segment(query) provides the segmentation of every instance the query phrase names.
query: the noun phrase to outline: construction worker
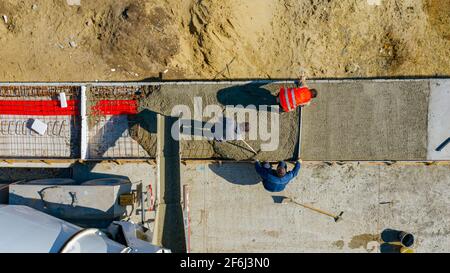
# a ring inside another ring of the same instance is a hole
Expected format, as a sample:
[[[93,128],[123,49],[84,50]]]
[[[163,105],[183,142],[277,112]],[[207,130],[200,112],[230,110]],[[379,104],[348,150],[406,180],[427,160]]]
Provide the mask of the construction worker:
[[[301,84],[294,88],[281,87],[278,95],[277,100],[284,112],[290,112],[295,110],[298,106],[302,107],[310,104],[311,100],[317,97],[318,93],[316,89],[311,89],[307,87],[305,75],[303,75],[300,80]]]
[[[212,126],[211,131],[214,135],[214,140],[221,142],[225,141],[236,140],[243,140],[243,133],[248,133],[250,126],[248,122],[238,123],[232,118],[227,118],[229,117],[221,116],[218,121]],[[222,130],[218,130],[219,127]]]
[[[288,183],[294,178],[298,175],[301,165],[299,161],[297,161],[293,170],[291,171],[287,171],[287,166],[286,162],[282,161],[279,162],[276,170],[273,170],[269,162],[264,162],[261,166],[261,163],[257,160],[255,164],[255,168],[257,173],[261,176],[263,185],[265,189],[271,192],[278,192],[283,191]]]

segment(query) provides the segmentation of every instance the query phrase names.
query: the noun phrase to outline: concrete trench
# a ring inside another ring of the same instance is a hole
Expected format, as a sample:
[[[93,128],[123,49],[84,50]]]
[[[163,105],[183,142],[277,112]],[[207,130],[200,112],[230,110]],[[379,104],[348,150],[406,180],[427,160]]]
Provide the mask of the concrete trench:
[[[363,160],[375,161],[380,160],[450,160],[450,152],[448,147],[436,152],[437,147],[449,137],[450,124],[447,120],[450,98],[450,79],[406,79],[404,80],[324,80],[310,81],[309,85],[319,90],[319,97],[309,106],[302,110],[301,136],[297,134],[298,120],[292,124],[286,122],[287,112],[280,115],[280,126],[290,126],[279,130],[284,133],[280,136],[279,151],[262,153],[260,160],[291,160],[297,158],[299,151],[302,159],[311,161],[340,160],[352,161]],[[67,86],[73,88],[86,86],[109,89],[120,88],[138,89],[148,86],[162,86],[161,92],[174,97],[173,94],[182,94],[164,105],[164,109],[157,103],[148,105],[149,110],[168,115],[175,104],[185,104],[192,108],[192,96],[203,96],[204,104],[237,104],[242,99],[251,104],[252,98],[264,93],[264,97],[276,93],[280,85],[293,85],[292,81],[221,82],[107,83],[0,83],[0,88],[12,87],[40,87],[55,88]],[[137,143],[127,135],[126,125],[119,125],[127,121],[117,118],[113,121],[106,121],[99,126],[90,129],[89,138],[77,137],[85,128],[81,127],[82,122],[75,122],[69,136],[70,148],[59,156],[53,150],[45,154],[23,155],[24,158],[44,159],[61,158],[79,159],[79,154],[73,151],[73,147],[86,147],[82,154],[87,154],[84,159],[147,159],[157,157],[144,151]],[[23,158],[19,152],[10,153],[6,152],[9,141],[18,148],[21,144],[9,138],[3,141],[0,158]],[[182,159],[222,159],[211,158],[212,154],[190,154],[190,150],[183,150]],[[33,138],[27,137],[23,142],[32,142]],[[239,92],[245,94],[242,98],[236,96]],[[248,157],[239,160],[251,160],[251,152]],[[52,138],[43,143],[60,140]],[[225,91],[225,96],[215,95]],[[0,100],[4,91],[0,89]],[[2,115],[2,121],[6,120],[6,116]],[[104,147],[105,143],[109,143],[108,147]],[[302,142],[296,141],[300,137]],[[292,127],[296,129],[289,132]]]

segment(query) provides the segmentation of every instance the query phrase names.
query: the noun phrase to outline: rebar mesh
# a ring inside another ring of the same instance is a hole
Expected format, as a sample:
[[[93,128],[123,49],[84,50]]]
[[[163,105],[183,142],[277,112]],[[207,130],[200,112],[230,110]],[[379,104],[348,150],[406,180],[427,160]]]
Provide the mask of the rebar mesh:
[[[80,123],[77,114],[79,110],[79,87],[0,87],[0,158],[73,158],[79,156],[79,127]],[[35,120],[39,120],[47,125],[47,129],[43,135],[41,135],[31,129],[31,125]],[[67,99],[71,101],[69,108],[60,108],[57,99],[58,94],[62,92],[66,93]]]

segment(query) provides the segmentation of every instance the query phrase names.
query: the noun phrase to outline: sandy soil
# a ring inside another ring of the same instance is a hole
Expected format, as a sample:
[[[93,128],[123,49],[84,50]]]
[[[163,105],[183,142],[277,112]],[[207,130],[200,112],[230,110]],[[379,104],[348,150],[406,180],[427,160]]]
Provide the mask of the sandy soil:
[[[382,1],[380,6],[368,5],[367,1],[325,1],[321,0],[301,1],[294,0],[280,1],[241,1],[216,1],[203,2],[193,6],[191,26],[194,41],[198,41],[194,50],[198,60],[202,55],[205,61],[196,67],[198,71],[209,71],[210,76],[216,73],[225,77],[294,77],[302,70],[306,70],[309,76],[318,77],[347,77],[450,74],[449,57],[450,49],[449,32],[450,4],[445,1]],[[225,71],[227,63],[231,63]]]
[[[61,81],[108,80],[118,79],[127,80],[139,80],[148,76],[152,77],[165,68],[178,51],[179,45],[173,13],[167,1],[131,1],[127,0],[109,1],[81,1],[81,6],[69,6],[65,0],[30,1],[1,0],[0,5],[0,15],[5,15],[8,21],[0,20],[0,57],[2,64],[0,71],[0,79],[4,81]]]
[[[48,0],[44,1],[26,0],[1,0],[0,6],[0,81],[45,81],[142,80],[156,77],[162,71],[169,69],[166,78],[289,78],[297,76],[300,70],[305,70],[310,77],[344,77],[438,75],[450,75],[450,2],[437,0],[382,0],[380,5],[369,5],[367,1],[279,0],[180,1],[176,0],[157,0],[135,1],[127,0],[81,1],[81,6],[69,6],[65,0]]]

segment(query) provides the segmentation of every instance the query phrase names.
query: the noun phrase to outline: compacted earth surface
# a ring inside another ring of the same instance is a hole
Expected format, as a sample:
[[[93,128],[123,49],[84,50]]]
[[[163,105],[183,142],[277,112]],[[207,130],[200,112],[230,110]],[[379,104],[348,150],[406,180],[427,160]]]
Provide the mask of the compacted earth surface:
[[[171,0],[150,0],[136,1],[126,0],[84,1],[50,0],[43,1],[29,0],[2,0],[0,4],[0,81],[136,81],[154,79],[162,71],[167,79],[282,78],[294,78],[303,70],[311,77],[365,77],[450,75],[450,2],[437,0],[372,1],[274,0],[185,1]]]

